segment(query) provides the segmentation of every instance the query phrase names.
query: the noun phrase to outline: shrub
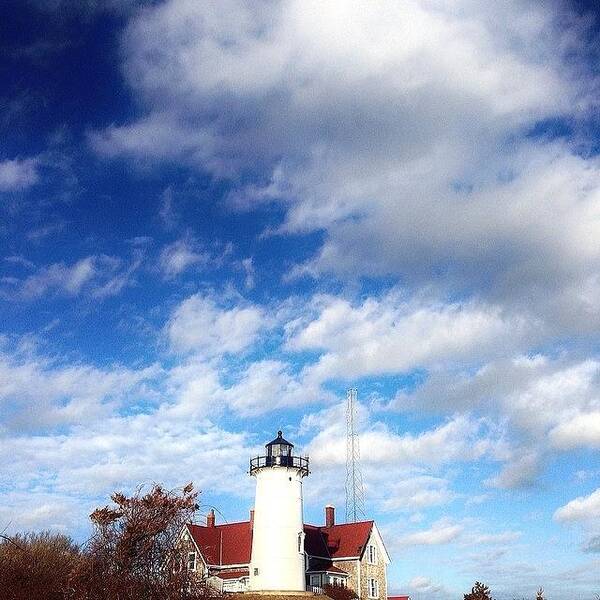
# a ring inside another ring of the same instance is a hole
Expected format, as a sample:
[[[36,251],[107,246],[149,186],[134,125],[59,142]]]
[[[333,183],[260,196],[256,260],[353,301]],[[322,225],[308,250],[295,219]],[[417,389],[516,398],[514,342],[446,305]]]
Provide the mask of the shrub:
[[[335,584],[328,584],[323,587],[324,594],[326,595],[334,600],[353,600],[359,597],[353,590],[346,587]]]
[[[20,534],[13,537],[3,537],[0,541],[0,588],[3,600],[63,600],[68,589],[69,578],[79,559],[79,549],[70,538],[64,535],[47,532]]]

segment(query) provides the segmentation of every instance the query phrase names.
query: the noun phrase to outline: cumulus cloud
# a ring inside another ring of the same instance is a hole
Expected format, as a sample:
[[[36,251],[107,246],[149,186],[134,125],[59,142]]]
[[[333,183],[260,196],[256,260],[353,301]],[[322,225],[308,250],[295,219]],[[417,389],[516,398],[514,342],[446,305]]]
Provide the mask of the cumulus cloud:
[[[258,414],[282,408],[288,406],[306,406],[328,395],[324,392],[321,397],[319,388],[311,389],[303,385],[296,375],[291,372],[288,364],[275,360],[262,360],[251,364],[245,369],[236,383],[224,391],[224,398],[226,403],[240,414],[245,415]]]
[[[502,441],[497,432],[488,428],[483,420],[476,420],[463,415],[459,415],[436,427],[417,434],[395,434],[382,425],[360,433],[360,441],[362,452],[361,460],[366,464],[442,464],[447,462],[476,460],[486,455],[494,455],[498,448],[502,446]],[[335,428],[327,427],[314,438],[311,444],[310,454],[315,461],[331,464],[342,464],[345,459],[345,436],[343,431],[335,432]]]
[[[37,183],[39,179],[38,169],[39,165],[39,159],[35,158],[29,158],[27,159],[8,159],[0,162],[0,192],[23,190]]]
[[[405,535],[398,540],[397,544],[401,546],[436,545],[447,544],[456,540],[463,531],[463,526],[451,523],[444,519],[434,523],[430,528]]]
[[[180,486],[192,480],[198,489],[206,490],[206,501],[210,503],[215,494],[224,492],[243,497],[250,495],[253,484],[245,474],[248,457],[253,453],[244,433],[234,433],[200,421],[191,423],[184,418],[174,419],[159,411],[153,413],[124,417],[113,416],[103,421],[97,420],[59,436],[41,435],[33,437],[3,437],[0,441],[0,449],[3,455],[12,457],[10,463],[5,465],[4,476],[10,477],[14,491],[0,492],[0,517],[3,523],[10,523],[11,530],[48,527],[68,529],[70,533],[81,532],[85,516],[94,507],[105,503],[107,496],[116,489],[131,491],[139,485],[158,481],[169,487]]]
[[[459,464],[495,460],[504,453],[504,442],[501,431],[484,421],[461,415],[416,433],[395,433],[377,420],[377,414],[360,403],[357,407],[357,425],[360,435],[361,460],[365,491],[370,508],[385,513],[401,513],[416,516],[418,512],[441,506],[447,507],[462,497],[453,488],[455,479],[460,471]],[[344,483],[343,479],[346,449],[344,404],[334,404],[329,407],[305,416],[302,421],[299,434],[310,434],[310,440],[306,448],[314,468],[311,501],[325,494],[333,501],[343,499]],[[401,534],[394,530],[393,538]]]
[[[593,447],[597,443],[596,420],[600,395],[600,363],[594,358],[579,360],[564,355],[553,358],[540,354],[525,356],[519,355],[511,359],[498,359],[485,364],[474,371],[460,370],[443,370],[431,372],[424,383],[411,392],[399,392],[389,407],[401,410],[412,410],[417,407],[433,411],[486,409],[508,418],[515,427],[539,440],[550,434],[550,444],[559,449],[587,446]]]
[[[569,502],[555,511],[554,515],[554,519],[561,522],[582,521],[596,519],[600,517],[600,488],[586,496],[582,496],[574,499]]]
[[[550,440],[553,445],[561,449],[568,449],[585,446],[594,448],[600,447],[600,411],[578,414],[569,420],[565,422],[560,423],[550,431]]]
[[[219,306],[212,297],[196,294],[186,299],[176,308],[167,325],[166,332],[172,349],[176,352],[187,352],[204,353],[210,356],[226,353],[234,354],[241,352],[257,340],[260,333],[268,327],[269,319],[261,307],[251,305],[237,304],[231,307]]]
[[[144,384],[157,376],[159,372],[157,365],[136,370],[117,365],[112,368],[101,369],[85,364],[64,364],[59,361],[30,352],[12,351],[4,347],[0,352],[0,409],[3,425],[0,429],[24,431],[41,431],[65,424],[82,424],[118,410],[124,401],[134,393],[144,395]]]
[[[307,369],[306,378],[322,380],[334,377],[347,378],[408,371],[416,368],[475,358],[479,361],[486,355],[504,351],[518,343],[526,328],[519,318],[504,315],[499,308],[473,302],[446,304],[425,299],[407,300],[400,293],[393,291],[380,298],[369,297],[356,306],[341,298],[325,296],[315,299],[315,317],[294,322],[288,329],[287,347],[291,350],[324,350],[318,362]]]
[[[268,7],[232,1],[218,3],[171,0],[137,14],[123,36],[124,73],[143,101],[148,113],[136,122],[100,130],[91,135],[91,144],[104,155],[184,161],[219,176],[231,177],[234,187],[230,196],[238,208],[266,202],[283,202],[286,214],[280,233],[324,230],[324,244],[313,260],[296,269],[295,273],[351,275],[394,275],[415,286],[437,279],[461,295],[477,288],[479,295],[543,317],[556,331],[591,331],[600,321],[596,298],[600,283],[597,212],[600,195],[598,160],[578,153],[569,143],[544,139],[528,134],[553,119],[586,116],[594,96],[585,72],[585,23],[563,9],[522,0],[501,6],[460,1],[450,10],[442,4],[417,1],[360,3],[275,2]],[[241,174],[248,187],[237,186]]]
[[[414,511],[434,506],[445,505],[458,496],[449,488],[449,481],[444,478],[427,475],[411,475],[407,473],[398,480],[387,486],[381,500],[381,509],[385,511]]]

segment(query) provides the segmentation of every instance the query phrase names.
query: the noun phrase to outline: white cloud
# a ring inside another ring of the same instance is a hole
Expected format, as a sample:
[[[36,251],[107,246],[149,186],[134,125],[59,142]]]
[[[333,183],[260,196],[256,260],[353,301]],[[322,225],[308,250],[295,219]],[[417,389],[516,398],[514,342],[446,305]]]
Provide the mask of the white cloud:
[[[443,519],[432,524],[430,528],[401,536],[395,543],[400,546],[413,546],[426,545],[424,546],[447,544],[457,540],[463,531],[463,525],[452,523]]]
[[[501,438],[495,430],[487,430],[485,421],[472,419],[463,415],[458,415],[441,425],[417,434],[406,433],[401,435],[392,432],[382,425],[360,433],[361,459],[364,464],[380,465],[389,464],[440,464],[457,461],[468,461],[477,460],[487,455],[493,456],[502,444]],[[322,464],[337,465],[345,462],[345,431],[326,426],[311,442],[310,454],[312,458]]]
[[[554,514],[554,519],[562,522],[591,520],[600,518],[600,488],[586,496],[582,496],[570,501],[565,505],[556,510]]]
[[[192,239],[187,237],[176,241],[164,247],[161,251],[159,259],[159,268],[167,279],[172,279],[194,265],[203,265],[207,264],[210,258],[208,253],[197,251],[197,243]]]
[[[197,294],[186,299],[176,308],[167,325],[166,330],[172,349],[177,352],[190,352],[201,353],[211,356],[227,353],[232,354],[241,352],[250,346],[269,325],[269,319],[262,309],[256,306],[241,303],[230,308],[218,306],[213,298]]]
[[[307,406],[323,397],[327,397],[326,393],[320,394],[319,388],[311,389],[303,385],[294,374],[290,372],[289,365],[277,360],[262,360],[251,364],[245,369],[236,383],[224,391],[224,398],[228,405],[239,414],[244,415],[259,414],[279,409],[288,406]]]
[[[4,296],[10,299],[15,298],[28,301],[37,299],[49,294],[68,296],[77,296],[85,292],[96,298],[103,298],[119,294],[123,288],[131,283],[132,276],[141,264],[141,256],[140,252],[134,252],[134,257],[128,265],[121,258],[104,255],[93,255],[82,258],[71,264],[63,262],[54,263],[40,268],[34,273],[22,279],[15,278],[10,281],[6,281],[1,292]]]
[[[539,354],[528,356],[519,355],[511,359],[500,359],[489,362],[474,372],[461,369],[458,373],[448,370],[431,372],[424,384],[411,393],[399,392],[389,407],[404,410],[411,410],[417,407],[435,411],[486,409],[510,419],[512,424],[536,439],[543,439],[551,432],[551,442],[557,447],[564,448],[589,445],[593,446],[595,442],[595,415],[599,408],[600,394],[600,362],[594,358],[576,360],[565,354],[554,358]],[[577,440],[573,434],[578,426],[582,435]]]
[[[0,494],[0,519],[13,530],[50,527],[64,529],[77,536],[85,524],[85,516],[96,506],[104,504],[115,489],[131,493],[138,485],[160,482],[169,487],[181,486],[192,480],[197,488],[205,491],[200,500],[210,503],[216,494],[223,493],[245,497],[252,493],[252,481],[245,473],[252,450],[244,433],[234,433],[200,421],[189,422],[186,417],[171,418],[159,410],[150,414],[123,417],[113,416],[103,421],[93,420],[62,435],[39,435],[32,437],[3,437],[0,441],[0,450],[4,456],[11,456],[10,464],[4,465],[3,476],[11,479],[11,490]]]
[[[579,447],[600,447],[600,411],[578,414],[569,420],[560,423],[550,431],[550,440],[553,445],[561,449],[569,449]]]
[[[26,159],[8,159],[0,162],[0,192],[12,191],[25,189],[33,185],[38,182],[39,178],[38,172],[39,162],[38,158],[30,158]]]
[[[118,365],[103,369],[83,364],[67,364],[28,352],[10,353],[4,349],[0,354],[0,408],[4,428],[19,430],[43,430],[66,424],[82,424],[106,415],[119,408],[126,399],[135,393],[144,396],[144,384],[157,376],[160,370],[155,366],[134,370]]]
[[[433,506],[446,505],[458,496],[449,489],[449,483],[447,479],[428,475],[419,475],[413,476],[407,473],[386,487],[381,499],[381,511],[409,511],[420,510]],[[372,486],[376,490],[378,486]]]
[[[315,318],[297,322],[288,328],[287,347],[291,350],[325,350],[317,363],[307,368],[306,378],[320,381],[334,377],[350,379],[366,375],[403,372],[416,368],[476,358],[479,362],[487,354],[505,351],[518,343],[527,326],[518,319],[503,314],[499,308],[473,302],[448,304],[420,299],[407,300],[395,290],[380,298],[366,298],[358,307],[343,299],[327,296],[317,298],[314,303],[317,314]]]
[[[546,119],[586,115],[595,93],[585,76],[585,22],[552,6],[520,0],[505,5],[458,0],[452,7],[423,1],[357,3],[275,2],[266,7],[231,0],[217,3],[171,0],[137,14],[122,38],[125,76],[148,110],[139,121],[92,134],[93,147],[105,155],[185,161],[215,174],[250,183],[231,192],[237,206],[283,201],[287,215],[280,232],[324,230],[324,246],[303,269],[318,275],[331,272],[344,276],[391,274],[416,287],[438,279],[461,296],[473,289],[496,305],[506,303],[535,316],[542,315],[554,330],[597,330],[600,314],[594,299],[600,283],[597,211],[600,194],[598,159],[579,154],[567,143],[550,142],[526,134]]]
[[[521,448],[517,448],[504,466],[499,474],[485,481],[488,486],[503,489],[510,489],[526,487],[533,485],[541,469],[541,458],[536,450],[525,451]]]
[[[433,584],[429,578],[422,576],[416,576],[411,579],[408,583],[409,587],[418,592],[427,593],[435,593],[441,590],[442,586],[437,585]]]

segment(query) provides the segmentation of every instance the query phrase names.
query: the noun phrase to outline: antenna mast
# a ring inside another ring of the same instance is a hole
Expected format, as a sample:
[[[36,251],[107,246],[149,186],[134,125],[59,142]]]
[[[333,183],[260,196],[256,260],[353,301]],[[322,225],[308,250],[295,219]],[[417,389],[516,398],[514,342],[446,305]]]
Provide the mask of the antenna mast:
[[[347,391],[346,421],[347,429],[346,462],[346,476],[345,489],[346,503],[345,508],[346,522],[356,522],[362,519],[366,519],[364,494],[360,464],[360,457],[359,438],[355,427],[357,396],[357,389],[352,388]]]

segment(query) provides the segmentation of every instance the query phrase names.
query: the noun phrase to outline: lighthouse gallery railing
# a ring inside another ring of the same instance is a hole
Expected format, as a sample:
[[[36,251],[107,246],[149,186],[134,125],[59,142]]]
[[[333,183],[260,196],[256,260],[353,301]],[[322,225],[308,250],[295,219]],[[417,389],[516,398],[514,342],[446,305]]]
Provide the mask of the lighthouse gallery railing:
[[[302,471],[303,475],[309,475],[309,461],[308,457],[292,456],[283,456],[260,456],[250,459],[250,474],[253,474],[257,470],[266,467],[278,466],[298,469]]]

